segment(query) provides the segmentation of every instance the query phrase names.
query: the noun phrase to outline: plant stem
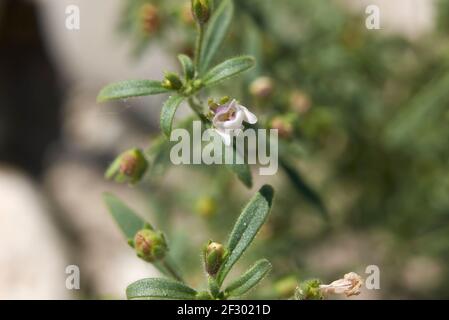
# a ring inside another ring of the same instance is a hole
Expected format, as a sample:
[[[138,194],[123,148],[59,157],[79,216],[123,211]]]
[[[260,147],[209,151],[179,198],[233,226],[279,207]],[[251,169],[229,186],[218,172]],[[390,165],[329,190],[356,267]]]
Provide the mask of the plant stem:
[[[177,270],[178,269],[174,266],[173,265],[172,261],[169,261],[166,257],[164,260],[163,258],[162,264],[163,266],[172,277],[179,281],[184,283],[184,281],[183,279]]]
[[[196,103],[193,97],[191,97],[188,99],[188,103],[190,107],[201,120],[203,123],[204,124],[208,124],[209,122],[209,121],[203,113],[202,107],[200,104]]]
[[[208,285],[210,294],[211,294],[214,299],[218,298],[218,297],[220,293],[220,287],[219,287],[217,282],[215,278],[209,275],[208,276]]]
[[[195,52],[195,57],[194,61],[195,69],[198,70],[199,70],[200,65],[201,61],[201,54],[204,36],[204,30],[205,32],[204,24],[198,23],[197,26],[198,32],[196,41]]]

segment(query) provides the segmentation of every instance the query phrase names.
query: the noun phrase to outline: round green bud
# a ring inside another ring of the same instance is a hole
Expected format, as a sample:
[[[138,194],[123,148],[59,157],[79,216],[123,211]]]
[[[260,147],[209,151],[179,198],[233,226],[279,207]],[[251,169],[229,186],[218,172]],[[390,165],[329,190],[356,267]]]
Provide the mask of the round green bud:
[[[303,114],[309,111],[312,105],[311,100],[308,94],[300,90],[295,90],[290,94],[289,101],[290,109],[295,112],[299,114]]]
[[[320,288],[321,281],[317,279],[311,279],[313,280],[308,280],[301,283],[300,284],[296,289],[295,294],[295,299],[298,300],[321,300],[324,298],[322,292]]]
[[[148,262],[154,262],[163,258],[164,258],[168,250],[165,238],[161,232],[150,229],[142,229],[135,234],[134,241],[134,247],[138,257]]]
[[[281,116],[276,116],[271,120],[270,125],[271,129],[275,129],[278,130],[278,134],[280,138],[288,139],[292,137],[294,130],[293,126],[291,122],[288,118]]]
[[[201,217],[208,218],[212,216],[216,213],[217,209],[217,205],[215,200],[211,197],[205,196],[207,197],[202,197],[197,201],[195,206],[197,212]]]
[[[288,298],[294,295],[296,289],[298,284],[295,276],[289,276],[282,278],[275,282],[274,284],[274,288],[277,294],[282,298]]]
[[[216,110],[219,106],[219,105],[213,98],[209,98],[208,101],[208,103],[209,109],[213,112],[217,111]]]
[[[204,258],[205,268],[207,273],[212,276],[216,275],[225,259],[226,251],[223,245],[219,243],[210,241],[204,250]]]
[[[157,7],[149,3],[145,3],[140,10],[141,16],[142,30],[146,35],[150,35],[156,32],[157,32],[160,27],[160,18],[159,11]]]
[[[162,86],[168,89],[174,90],[178,90],[182,88],[183,86],[183,84],[180,78],[176,73],[168,72],[165,74],[165,78],[162,82]]]
[[[225,104],[229,102],[229,100],[230,100],[232,99],[228,97],[230,96],[223,96],[225,97],[221,97],[220,100],[220,104]]]
[[[269,77],[259,77],[252,82],[250,86],[250,93],[254,96],[258,98],[266,98],[272,95],[274,88],[273,80]]]
[[[117,182],[121,183],[128,182],[133,184],[141,180],[145,173],[148,167],[148,163],[141,149],[134,148],[124,152],[118,156],[106,171],[105,176],[108,179],[113,179]]]
[[[201,79],[196,79],[198,80],[193,81],[193,86],[196,90],[200,89],[203,85],[203,83]]]
[[[192,13],[195,19],[199,24],[203,24],[207,23],[210,17],[211,13],[211,4],[210,0],[192,0]]]

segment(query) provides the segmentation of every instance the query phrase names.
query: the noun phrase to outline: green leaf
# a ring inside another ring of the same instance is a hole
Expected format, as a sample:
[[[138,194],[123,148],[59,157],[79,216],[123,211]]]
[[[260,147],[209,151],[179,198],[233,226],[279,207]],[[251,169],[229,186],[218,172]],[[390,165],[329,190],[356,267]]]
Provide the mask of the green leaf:
[[[270,262],[266,259],[262,259],[257,261],[253,266],[237,279],[230,284],[225,290],[225,293],[229,296],[233,296],[235,297],[240,296],[246,293],[259,283],[271,270],[272,266]]]
[[[295,187],[298,192],[309,202],[316,207],[323,217],[327,219],[328,215],[327,210],[319,194],[308,185],[300,174],[296,169],[283,159],[279,159],[279,163],[281,167],[287,175],[289,179]]]
[[[249,69],[255,65],[255,61],[253,57],[249,56],[239,56],[241,57],[231,58],[216,66],[207,72],[202,79],[205,86],[211,86],[215,85],[224,80],[239,74]]]
[[[268,185],[264,185],[250,201],[244,209],[237,221],[230,236],[227,247],[229,254],[225,262],[224,262],[217,275],[217,281],[220,286],[232,267],[242,255],[251,243],[264,222],[265,222],[271,208],[274,191],[272,187]]]
[[[228,169],[235,174],[238,178],[246,187],[251,188],[252,186],[252,176],[251,172],[250,167],[246,162],[245,164],[242,158],[242,157],[237,150],[234,143],[233,148],[235,149],[233,150],[235,157],[235,158],[233,162],[234,163],[226,164],[226,168]],[[225,159],[223,159],[223,163],[226,163]],[[223,158],[225,155],[225,153],[223,153]],[[239,162],[238,160],[242,160],[242,161]]]
[[[184,99],[185,98],[179,95],[174,95],[169,97],[167,101],[164,104],[161,111],[160,121],[160,125],[163,132],[167,137],[170,137],[170,134],[172,130],[172,127],[173,119],[177,109],[181,103]]]
[[[226,167],[232,172],[237,175],[238,179],[248,188],[252,188],[252,177],[250,167],[248,164],[227,164]]]
[[[122,99],[132,97],[152,95],[170,92],[167,88],[162,87],[161,82],[157,81],[149,80],[129,80],[127,81],[117,82],[108,85],[101,89],[101,90],[97,97],[97,102],[103,102],[111,100]]]
[[[145,278],[137,281],[129,285],[126,290],[127,298],[130,299],[182,299],[191,300],[196,298],[197,292],[193,289],[177,281],[169,279],[161,278]]]
[[[122,201],[112,194],[108,193],[104,193],[103,198],[112,216],[116,222],[127,239],[133,239],[136,233],[144,227],[145,221],[141,218],[132,210],[123,203]]]
[[[194,78],[195,74],[195,69],[192,61],[191,58],[186,55],[182,54],[178,55],[178,57],[181,64],[183,70],[183,74],[184,74],[186,80],[190,80]]]
[[[388,122],[383,135],[385,145],[389,148],[397,148],[406,153],[414,157],[418,154],[428,154],[433,153],[437,150],[447,150],[447,134],[441,134],[444,128],[448,128],[448,115],[449,93],[448,89],[449,83],[449,71],[442,67],[441,70],[429,81],[423,84],[409,100],[394,113],[394,117]]]
[[[212,61],[224,39],[226,35],[232,20],[234,9],[234,5],[232,0],[223,0],[217,9],[214,13],[208,25],[207,30],[205,34],[204,43],[201,53],[201,59],[200,74],[202,74],[208,67]]]

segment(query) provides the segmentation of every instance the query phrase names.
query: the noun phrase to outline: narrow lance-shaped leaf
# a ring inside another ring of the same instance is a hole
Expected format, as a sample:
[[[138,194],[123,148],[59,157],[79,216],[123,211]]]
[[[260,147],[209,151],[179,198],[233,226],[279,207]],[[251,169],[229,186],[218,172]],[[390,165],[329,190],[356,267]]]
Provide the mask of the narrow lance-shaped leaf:
[[[242,155],[239,153],[234,144],[233,149],[233,153],[235,156],[233,163],[226,164],[226,168],[228,169],[235,174],[238,178],[246,187],[251,188],[252,186],[252,176],[251,172],[250,167],[247,163],[244,163]],[[225,159],[223,162],[226,163]],[[225,153],[222,155],[225,156]],[[229,148],[231,147],[227,147],[225,148]]]
[[[174,95],[169,97],[169,98],[164,104],[161,111],[160,121],[160,125],[163,132],[169,138],[172,130],[173,119],[177,109],[183,100],[185,98],[179,95]]]
[[[230,253],[217,274],[217,281],[220,286],[232,267],[242,255],[251,243],[259,230],[265,221],[271,208],[274,191],[272,187],[268,185],[264,185],[249,202],[239,217],[230,236],[227,248]]]
[[[250,168],[248,164],[230,164],[226,165],[226,167],[235,174],[236,174],[238,178],[247,188],[251,188],[252,186],[252,177]]]
[[[324,218],[328,219],[328,214],[325,206],[323,202],[317,192],[310,187],[304,180],[300,173],[284,159],[280,158],[279,161],[280,167],[284,170],[287,175],[289,179],[293,184],[298,192],[308,201],[317,208],[319,213],[321,213]]]
[[[178,55],[178,57],[181,64],[183,71],[183,73],[187,81],[188,80],[193,79],[195,74],[195,69],[192,61],[191,58],[186,55],[182,54]]]
[[[207,72],[202,79],[205,86],[211,86],[215,85],[224,80],[230,78],[239,74],[249,69],[255,65],[255,61],[253,57],[249,56],[239,56],[241,57],[231,58],[216,66]]]
[[[204,39],[204,45],[201,52],[201,57],[200,74],[202,74],[208,67],[212,61],[224,39],[226,35],[232,20],[234,9],[234,5],[232,0],[222,0],[219,6],[213,15],[209,23]]]
[[[104,193],[103,198],[112,216],[127,239],[133,239],[136,233],[144,227],[145,221],[141,218],[132,210],[128,207],[119,199],[115,196],[109,193]]]
[[[246,293],[258,284],[271,270],[272,266],[270,262],[266,259],[262,259],[257,261],[253,266],[237,279],[230,284],[225,290],[225,293],[230,296],[238,297]]]
[[[152,228],[152,226],[141,218],[131,209],[122,202],[122,201],[112,194],[108,193],[104,193],[103,198],[108,208],[110,213],[131,246],[132,241],[134,238],[137,232],[144,228]],[[173,276],[169,271],[168,273],[164,266],[158,262],[152,264],[162,273],[168,276]],[[171,259],[168,256],[164,259]]]
[[[128,299],[179,299],[192,300],[196,298],[197,292],[193,289],[177,281],[169,279],[161,278],[145,278],[137,281],[129,285],[126,290],[126,294]]]
[[[447,106],[449,102],[449,92],[447,89],[449,85],[449,71],[443,69],[442,72],[420,88],[406,103],[406,107],[399,108],[394,117],[388,123],[383,136],[386,146],[390,147],[401,148],[408,153],[414,154],[418,151],[421,151],[420,146],[424,146],[427,152],[429,145],[438,145],[440,134],[436,134],[438,125],[442,125],[447,126]],[[417,136],[413,135],[416,132],[422,132]]]
[[[97,102],[103,102],[111,100],[122,99],[133,97],[160,94],[169,92],[170,90],[163,87],[159,81],[147,80],[129,80],[127,81],[117,82],[108,85],[101,89],[101,90],[97,97]]]

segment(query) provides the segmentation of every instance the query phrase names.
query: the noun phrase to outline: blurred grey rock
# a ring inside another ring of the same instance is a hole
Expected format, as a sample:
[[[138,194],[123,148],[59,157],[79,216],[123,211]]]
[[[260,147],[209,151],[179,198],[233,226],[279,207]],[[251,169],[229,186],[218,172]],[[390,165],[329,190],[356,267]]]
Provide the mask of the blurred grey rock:
[[[58,233],[49,216],[49,208],[42,195],[30,179],[21,173],[10,168],[0,166],[0,192],[1,196],[0,207],[0,299],[69,299],[73,297],[72,292],[66,289],[65,283],[66,279],[65,268],[70,264],[65,253],[62,237]]]
[[[133,147],[137,147],[146,148],[149,142],[149,133],[150,129],[145,130],[139,127],[134,127],[131,122],[127,120],[131,113],[142,114],[142,116],[149,116],[148,110],[136,110],[137,105],[132,105],[134,109],[130,110],[125,103],[116,105],[99,105],[92,99],[90,94],[81,90],[74,89],[71,93],[66,102],[63,109],[63,139],[64,147],[75,152],[94,155],[97,154],[117,154]]]
[[[133,61],[131,51],[132,43],[124,37],[117,34],[117,28],[124,0],[115,0],[33,0],[40,5],[42,27],[47,37],[49,50],[59,67],[70,80],[88,87],[102,85],[110,81],[134,78],[150,78],[159,77],[169,61],[157,46],[153,46],[139,61]],[[65,25],[65,8],[69,5],[77,5],[80,10],[80,30],[66,30]]]
[[[109,191],[117,195],[140,214],[144,215],[148,213],[148,209],[136,191],[125,185],[124,186],[105,181],[101,173],[95,168],[90,167],[89,164],[69,160],[67,161],[61,160],[53,165],[46,175],[45,182],[46,188],[69,223],[81,240],[80,246],[77,250],[78,264],[94,294],[99,298],[125,298],[125,288],[132,282],[145,277],[156,276],[157,272],[151,265],[140,260],[129,246],[108,212],[102,200],[102,192]]]

